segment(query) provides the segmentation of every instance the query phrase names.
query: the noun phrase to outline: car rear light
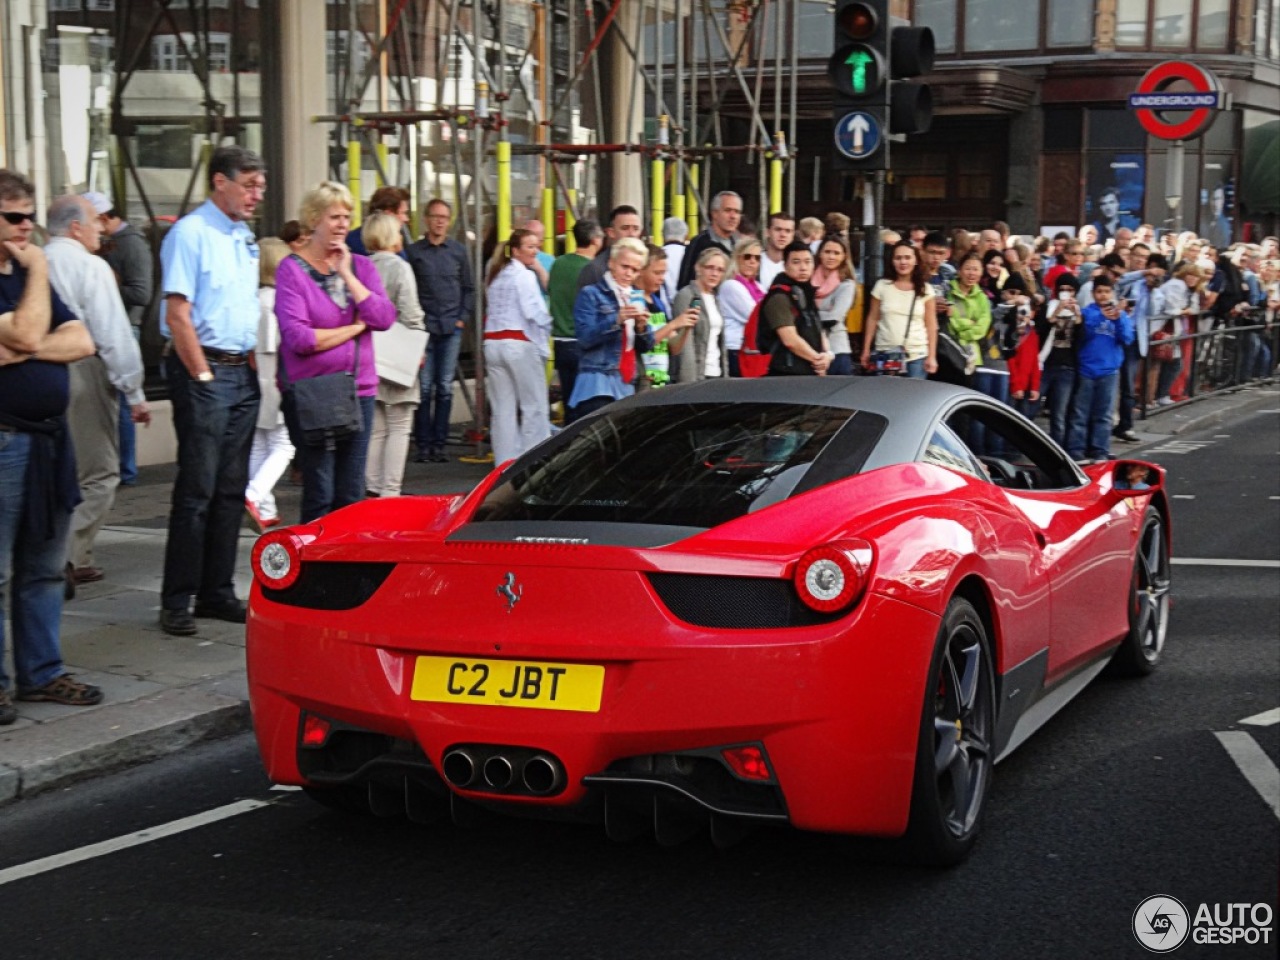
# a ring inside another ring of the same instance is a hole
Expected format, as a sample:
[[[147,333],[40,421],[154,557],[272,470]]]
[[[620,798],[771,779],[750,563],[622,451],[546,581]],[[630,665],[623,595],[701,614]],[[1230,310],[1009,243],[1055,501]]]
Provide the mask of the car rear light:
[[[259,538],[253,549],[251,564],[254,576],[264,588],[279,590],[286,589],[296,581],[300,573],[302,548],[316,539],[320,532],[319,525],[304,525],[284,529],[266,534]]]
[[[762,748],[754,745],[724,748],[721,754],[732,770],[739,778],[746,780],[766,781],[774,779]]]
[[[304,715],[301,737],[301,744],[305,747],[316,748],[323,747],[327,741],[332,725],[330,721],[322,717],[310,714]]]
[[[842,540],[812,549],[803,556],[797,565],[794,577],[795,587],[802,602],[813,610],[824,613],[831,613],[845,609],[858,600],[867,585],[871,563],[872,549],[868,542],[860,540]]]

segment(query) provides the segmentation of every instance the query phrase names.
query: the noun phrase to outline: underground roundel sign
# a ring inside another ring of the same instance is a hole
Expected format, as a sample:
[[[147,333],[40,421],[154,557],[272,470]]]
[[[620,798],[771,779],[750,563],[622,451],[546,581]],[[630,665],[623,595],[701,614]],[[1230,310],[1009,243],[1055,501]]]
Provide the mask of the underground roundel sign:
[[[1198,65],[1184,60],[1173,60],[1161,63],[1150,69],[1139,82],[1137,90],[1128,97],[1128,106],[1136,111],[1140,124],[1152,136],[1170,141],[1192,139],[1203,133],[1212,122],[1216,111],[1223,106],[1223,96],[1215,76]],[[1170,90],[1176,82],[1191,89]]]

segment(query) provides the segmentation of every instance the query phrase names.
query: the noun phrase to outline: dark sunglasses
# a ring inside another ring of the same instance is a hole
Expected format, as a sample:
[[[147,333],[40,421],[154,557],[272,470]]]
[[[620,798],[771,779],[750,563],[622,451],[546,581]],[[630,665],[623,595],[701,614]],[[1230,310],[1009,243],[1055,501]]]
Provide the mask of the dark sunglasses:
[[[740,255],[740,259],[745,260],[755,260],[757,261],[761,259],[761,255],[752,253],[745,253]]]
[[[21,224],[25,221],[31,221],[34,225],[35,221],[35,214],[22,212],[8,211],[0,212],[0,214],[9,224],[17,226]]]

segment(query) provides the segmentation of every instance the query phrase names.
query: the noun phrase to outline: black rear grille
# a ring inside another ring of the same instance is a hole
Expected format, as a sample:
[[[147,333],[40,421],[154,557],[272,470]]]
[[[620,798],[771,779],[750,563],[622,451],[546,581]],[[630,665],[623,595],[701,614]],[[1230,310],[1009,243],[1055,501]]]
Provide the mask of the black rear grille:
[[[805,626],[830,622],[841,616],[817,613],[801,602],[791,581],[784,579],[690,574],[649,573],[648,578],[659,598],[675,617],[696,626],[723,629],[763,629]]]
[[[287,589],[279,590],[264,588],[262,592],[265,598],[276,603],[323,610],[350,610],[368,601],[387,578],[396,564],[389,563],[332,562],[303,562],[298,580]]]

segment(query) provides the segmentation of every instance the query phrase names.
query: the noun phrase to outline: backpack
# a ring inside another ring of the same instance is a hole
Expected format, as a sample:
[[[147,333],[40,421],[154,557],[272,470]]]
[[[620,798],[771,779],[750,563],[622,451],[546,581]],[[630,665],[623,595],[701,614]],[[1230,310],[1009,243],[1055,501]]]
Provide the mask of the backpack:
[[[743,343],[739,353],[739,365],[740,375],[744,378],[756,378],[764,376],[768,371],[774,349],[779,341],[775,331],[766,323],[761,329],[760,322],[761,305],[769,298],[767,293],[753,308],[744,330]],[[775,283],[770,292],[774,289],[780,289],[789,293],[791,288],[784,284]]]

